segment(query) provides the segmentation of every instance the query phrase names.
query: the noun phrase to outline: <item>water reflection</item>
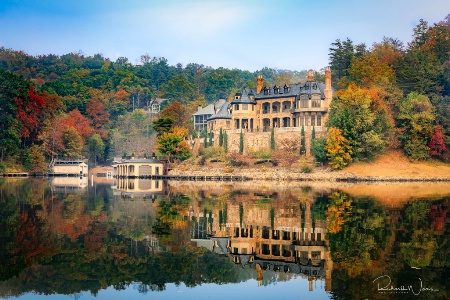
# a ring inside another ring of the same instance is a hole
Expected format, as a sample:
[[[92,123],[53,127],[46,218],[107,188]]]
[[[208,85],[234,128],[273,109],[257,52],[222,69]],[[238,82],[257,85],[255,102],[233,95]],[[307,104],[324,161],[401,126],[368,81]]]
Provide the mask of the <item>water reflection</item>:
[[[169,182],[145,180],[123,180],[108,184],[88,185],[55,181],[54,179],[0,179],[0,264],[0,297],[18,296],[31,292],[38,294],[74,294],[88,291],[94,295],[111,286],[118,292],[125,289],[133,283],[142,295],[156,290],[164,294],[168,284],[173,283],[194,287],[214,283],[218,284],[243,283],[252,280],[256,282],[251,293],[256,294],[262,287],[276,289],[275,283],[297,281],[305,284],[303,289],[277,290],[277,295],[294,297],[303,291],[310,298],[323,296],[335,299],[378,299],[411,297],[411,291],[380,290],[380,283],[373,281],[383,275],[389,275],[392,287],[412,286],[419,297],[431,299],[448,299],[450,258],[448,250],[450,198],[447,194],[427,199],[406,199],[401,205],[387,206],[374,197],[356,197],[335,188],[299,186],[256,186],[250,183],[233,186],[229,184]],[[226,293],[217,298],[229,298]]]

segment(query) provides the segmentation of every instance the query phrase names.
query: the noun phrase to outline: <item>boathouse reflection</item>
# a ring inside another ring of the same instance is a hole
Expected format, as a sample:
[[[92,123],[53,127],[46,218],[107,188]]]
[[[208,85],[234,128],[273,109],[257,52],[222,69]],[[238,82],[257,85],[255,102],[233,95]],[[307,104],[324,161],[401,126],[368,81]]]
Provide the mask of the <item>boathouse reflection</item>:
[[[163,193],[164,187],[163,180],[157,180],[134,178],[115,178],[114,183],[112,187],[114,196],[124,198],[154,199],[156,198],[156,196]]]

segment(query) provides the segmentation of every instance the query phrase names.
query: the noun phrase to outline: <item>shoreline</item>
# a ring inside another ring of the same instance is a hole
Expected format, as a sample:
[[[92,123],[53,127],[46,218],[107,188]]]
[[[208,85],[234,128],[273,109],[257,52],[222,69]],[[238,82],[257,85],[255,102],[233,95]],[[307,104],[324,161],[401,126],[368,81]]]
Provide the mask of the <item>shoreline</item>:
[[[339,171],[314,171],[310,173],[304,173],[296,172],[287,168],[275,168],[265,171],[250,169],[235,169],[227,174],[223,168],[207,168],[200,170],[192,170],[194,169],[182,170],[177,168],[170,171],[168,176],[173,177],[180,177],[180,179],[189,180],[192,178],[212,178],[209,180],[219,180],[227,177],[242,178],[242,180],[259,181],[296,181],[339,182],[357,183],[380,182],[450,182],[450,175],[446,176],[412,175],[407,176],[403,175],[393,176],[368,176],[356,175],[352,173]]]

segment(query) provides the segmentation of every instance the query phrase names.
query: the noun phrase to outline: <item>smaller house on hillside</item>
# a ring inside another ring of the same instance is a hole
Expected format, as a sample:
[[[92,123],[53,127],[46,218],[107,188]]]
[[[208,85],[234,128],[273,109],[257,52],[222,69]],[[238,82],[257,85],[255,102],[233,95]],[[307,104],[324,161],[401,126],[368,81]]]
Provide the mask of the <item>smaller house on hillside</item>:
[[[198,111],[192,115],[193,118],[194,128],[197,132],[201,132],[204,128],[206,131],[207,125],[207,120],[212,116],[218,113],[219,111],[222,107],[227,101],[225,99],[221,99],[216,102],[208,105],[209,106],[203,107],[199,106]]]
[[[88,170],[87,159],[79,159],[77,160],[55,160],[52,164],[50,170],[50,175],[61,176],[88,176]]]

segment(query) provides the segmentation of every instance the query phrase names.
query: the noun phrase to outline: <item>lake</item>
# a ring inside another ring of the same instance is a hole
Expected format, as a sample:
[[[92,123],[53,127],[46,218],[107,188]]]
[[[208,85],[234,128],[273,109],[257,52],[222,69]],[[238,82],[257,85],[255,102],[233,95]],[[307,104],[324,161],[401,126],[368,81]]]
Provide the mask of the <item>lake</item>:
[[[376,184],[371,185],[306,182],[198,182],[95,178],[93,182],[85,178],[0,178],[0,297],[11,299],[288,299],[450,299],[450,186],[444,183]]]

